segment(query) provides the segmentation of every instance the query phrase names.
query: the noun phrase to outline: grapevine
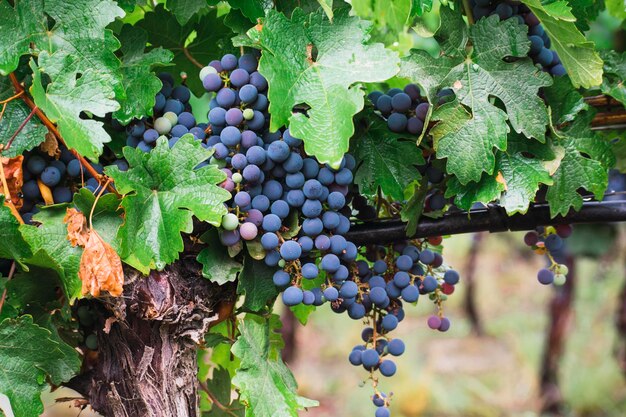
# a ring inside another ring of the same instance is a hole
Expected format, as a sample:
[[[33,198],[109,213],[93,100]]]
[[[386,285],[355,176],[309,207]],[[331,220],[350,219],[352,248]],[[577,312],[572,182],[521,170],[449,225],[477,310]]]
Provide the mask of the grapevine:
[[[74,388],[83,404],[106,416],[293,416],[320,403],[300,395],[294,376],[281,358],[280,312],[288,309],[303,325],[322,308],[362,325],[361,335],[345,335],[352,345],[340,366],[355,366],[368,393],[368,415],[387,417],[401,414],[393,378],[416,349],[400,337],[412,307],[427,315],[417,326],[442,333],[458,327],[447,302],[464,280],[446,253],[449,236],[466,232],[524,230],[523,244],[546,261],[533,284],[572,287],[570,241],[576,242],[579,224],[626,221],[623,128],[626,98],[623,52],[602,50],[589,40],[603,18],[622,24],[626,14],[614,1],[591,5],[530,0],[366,1],[337,4],[331,1],[265,2],[255,0],[212,2],[85,0],[80,2],[0,0],[0,297],[0,385],[0,392],[9,400],[3,414],[30,417],[45,412],[40,396],[46,386]]]

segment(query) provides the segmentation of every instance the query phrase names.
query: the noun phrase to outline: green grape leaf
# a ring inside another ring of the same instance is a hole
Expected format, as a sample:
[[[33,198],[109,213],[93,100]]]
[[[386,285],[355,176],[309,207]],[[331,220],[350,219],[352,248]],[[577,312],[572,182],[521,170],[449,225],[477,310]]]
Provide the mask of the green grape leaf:
[[[225,410],[217,406],[213,405],[209,411],[203,414],[203,416],[210,417],[243,417],[245,413],[245,410],[243,405],[237,401],[231,402],[231,378],[228,370],[220,367],[218,367],[213,370],[212,378],[205,381],[205,383],[208,389],[215,397],[219,403],[225,407]]]
[[[43,0],[17,0],[13,7],[9,1],[2,0],[0,3],[0,30],[3,34],[3,40],[0,44],[0,74],[7,75],[17,69],[20,57],[29,52],[31,43],[39,40],[47,27]]]
[[[228,282],[232,282],[236,280],[243,267],[241,263],[229,256],[227,248],[220,242],[217,230],[212,229],[201,236],[201,241],[207,245],[198,255],[196,260],[203,265],[202,272],[203,276],[213,282],[222,285]]]
[[[624,4],[623,0],[605,0],[606,8],[609,13],[613,16],[619,19],[626,19],[626,8]]]
[[[404,204],[400,213],[402,221],[406,222],[406,235],[410,237],[416,234],[419,220],[423,212],[425,199],[428,191],[427,177],[423,177],[420,182],[416,182],[416,181],[409,185],[405,191],[405,200],[407,200],[406,204]]]
[[[562,8],[554,6],[568,2],[561,1],[546,5],[539,0],[522,0],[536,16],[553,43],[551,48],[557,52],[575,87],[583,87],[587,88],[602,84],[602,60],[596,51],[593,42],[588,41],[576,26],[573,20],[566,14],[562,14]]]
[[[187,74],[186,85],[197,95],[202,95],[205,91],[199,78],[200,66],[208,65],[211,60],[219,59],[226,53],[233,53],[238,54],[238,49],[233,46],[230,39],[234,33],[225,25],[222,17],[217,18],[217,11],[211,11],[204,15],[194,17],[185,25],[181,25],[172,14],[167,11],[162,5],[158,5],[153,12],[146,13],[144,18],[136,24],[148,33],[148,41],[154,47],[161,47],[174,53],[171,63],[175,65],[176,69]],[[192,57],[195,63],[188,58]]]
[[[177,21],[182,25],[187,24],[192,17],[201,10],[208,6],[207,0],[167,0],[166,5],[167,9],[175,16]]]
[[[148,153],[129,147],[124,148],[124,154],[131,168],[123,173],[117,166],[109,166],[104,170],[115,182],[118,191],[124,195],[121,205],[125,211],[125,221],[118,233],[120,244],[120,255],[124,261],[144,273],[148,273],[150,269],[162,269],[167,265],[178,259],[179,253],[184,249],[181,232],[190,233],[193,227],[192,222],[193,214],[201,221],[206,221],[214,225],[220,225],[222,216],[227,212],[223,203],[231,198],[230,193],[216,185],[225,180],[225,174],[212,164],[195,170],[195,167],[209,158],[213,152],[204,148],[190,134],[183,136],[171,150],[165,138],[158,139],[155,149]]]
[[[13,259],[23,265],[24,260],[32,255],[30,248],[28,244],[21,235],[19,230],[20,224],[9,208],[4,204],[5,200],[5,196],[0,193],[0,258],[9,259]]]
[[[133,119],[152,115],[156,95],[162,87],[162,82],[149,70],[156,65],[165,65],[170,62],[173,56],[172,52],[160,48],[154,48],[147,52],[144,52],[148,37],[147,33],[143,29],[126,24],[122,28],[119,35],[119,39],[122,44],[121,51],[122,66],[120,70],[122,75],[122,85],[125,90],[126,100],[121,102],[121,108],[113,113],[113,117],[125,125]]]
[[[453,176],[447,183],[446,197],[455,196],[455,206],[468,211],[475,202],[487,203],[498,200],[509,215],[516,213],[525,213],[535,196],[540,184],[552,185],[553,181],[550,176],[549,165],[557,156],[549,145],[528,141],[526,138],[513,134],[509,137],[507,151],[497,151],[494,175],[483,174],[480,181],[463,185]]]
[[[37,117],[32,117],[24,126],[17,135],[13,141],[10,148],[2,151],[2,156],[11,158],[20,155],[25,151],[30,150],[44,141],[47,130]],[[6,108],[3,116],[0,120],[0,144],[6,146],[11,138],[31,112],[31,110],[21,99],[14,99],[6,104]],[[0,100],[5,100],[16,94],[8,77],[0,77]]]
[[[104,129],[102,122],[91,119],[81,119],[81,112],[87,112],[103,118],[106,113],[119,109],[119,104],[114,101],[114,93],[110,84],[111,80],[94,70],[89,68],[82,70],[79,66],[80,62],[73,57],[59,52],[51,55],[43,50],[39,55],[37,65],[33,59],[30,64],[33,74],[33,84],[31,90],[35,102],[52,122],[56,123],[60,132],[68,147],[93,160],[97,161],[103,149],[103,144],[110,141],[110,137]],[[42,76],[44,72],[54,81],[44,87]]]
[[[585,102],[583,97],[572,85],[568,77],[564,76],[560,77],[556,77],[552,86],[543,89],[545,99],[550,107],[551,113],[552,125],[557,126],[574,120],[577,114],[590,108]]]
[[[272,9],[274,6],[274,2],[271,0],[227,0],[230,6],[241,11],[244,16],[254,23],[256,23],[258,18],[265,16],[266,11]]]
[[[582,207],[583,199],[578,190],[583,188],[592,193],[596,199],[601,200],[608,183],[608,169],[614,165],[615,161],[610,144],[590,130],[590,123],[595,113],[591,110],[576,117],[575,121],[564,130],[558,132],[562,139],[555,143],[565,149],[565,154],[553,177],[554,184],[548,188],[546,198],[550,206],[550,211],[552,216],[567,214],[571,208],[578,210]]]
[[[275,324],[279,320],[270,320],[248,313],[239,325],[240,335],[232,349],[233,354],[241,359],[241,365],[232,381],[239,391],[241,401],[246,404],[245,417],[294,417],[298,416],[297,410],[318,405],[317,401],[310,400],[297,395],[297,384],[292,374],[280,357],[280,347],[283,343],[275,341],[281,337],[276,332],[279,326]],[[271,401],[266,400],[271,397]]]
[[[244,267],[239,277],[238,288],[237,290],[238,294],[245,294],[244,302],[242,307],[248,310],[258,312],[267,306],[269,302],[276,298],[278,291],[273,282],[273,275],[278,268],[265,265],[264,261],[255,260],[247,255],[244,260]]]
[[[58,297],[57,290],[59,283],[57,275],[46,269],[31,266],[28,271],[19,272],[15,274],[11,280],[6,283],[7,296],[5,301],[10,304],[22,314],[26,313],[28,309],[34,306],[41,308],[51,307],[55,304],[58,304]]]
[[[43,224],[38,227],[29,225],[20,225],[20,231],[29,245],[33,255],[24,262],[28,264],[53,270],[58,274],[65,296],[71,303],[81,295],[82,282],[78,276],[82,249],[78,247],[72,247],[67,238],[67,229],[63,221],[67,205],[57,205],[43,208],[33,219]]]
[[[308,15],[298,8],[293,12],[291,20],[277,11],[269,11],[260,33],[254,28],[248,34],[259,37],[259,46],[264,50],[259,65],[259,71],[268,79],[271,120],[270,130],[274,131],[287,124],[295,137],[303,138],[307,154],[316,156],[319,161],[337,167],[349,146],[349,140],[354,132],[352,117],[364,107],[364,93],[358,83],[384,81],[397,73],[398,57],[381,44],[366,45],[371,24],[354,16],[349,16],[347,8],[335,10],[334,20],[330,22],[321,9]],[[294,107],[308,107],[305,113],[293,112]]]
[[[571,7],[571,13],[576,17],[576,25],[581,31],[585,31],[589,30],[589,23],[596,19],[601,11],[605,8],[604,2],[593,0],[569,0],[568,2]]]
[[[539,88],[552,84],[550,76],[540,71],[526,55],[529,48],[527,28],[515,19],[502,21],[496,16],[481,19],[469,29],[469,37],[473,46],[469,53],[464,53],[468,38],[461,34],[450,36],[450,31],[455,31],[464,24],[459,14],[442,7],[441,13],[443,36],[446,41],[448,55],[434,58],[424,51],[415,51],[403,61],[400,75],[420,84],[431,102],[435,102],[436,92],[445,87],[453,88],[457,100],[438,107],[433,112],[431,121],[438,122],[431,131],[438,157],[447,159],[447,169],[463,184],[480,179],[482,171],[492,175],[495,164],[494,148],[506,151],[508,130],[507,119],[515,131],[544,143],[546,129],[549,119],[547,109],[538,94]],[[516,57],[521,58],[512,62],[505,62],[504,57]],[[492,100],[496,96],[504,106],[497,106]]]
[[[414,16],[420,16],[427,12],[431,11],[432,9],[433,4],[433,0],[412,0],[412,4],[411,13]]]
[[[402,135],[391,132],[384,121],[372,113],[368,111],[357,124],[357,134],[354,143],[354,155],[357,160],[357,169],[354,182],[359,185],[359,191],[364,195],[375,196],[379,186],[384,194],[390,197],[395,201],[402,201],[404,196],[404,190],[411,182],[420,180],[421,176],[416,166],[425,163],[422,153],[413,140],[402,140]]]
[[[603,93],[609,95],[623,104],[626,105],[626,87],[624,83],[626,79],[626,53],[620,53],[613,51],[607,51],[602,53],[602,57],[604,61],[604,77],[602,83],[601,89]]]
[[[80,362],[77,351],[71,357],[61,347],[61,341],[48,330],[33,323],[32,316],[23,316],[17,319],[6,319],[0,322],[0,379],[0,392],[8,397],[16,417],[37,416],[43,413],[44,409],[40,397],[46,376],[50,377],[51,383],[58,384],[68,380],[80,370]],[[59,361],[65,362],[64,366],[59,366]]]

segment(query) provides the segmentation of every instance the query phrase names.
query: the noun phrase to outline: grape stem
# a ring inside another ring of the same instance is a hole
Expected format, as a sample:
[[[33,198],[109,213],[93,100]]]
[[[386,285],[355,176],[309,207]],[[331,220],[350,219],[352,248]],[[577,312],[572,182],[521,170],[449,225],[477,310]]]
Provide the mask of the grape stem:
[[[67,146],[56,126],[50,120],[35,104],[26,94],[23,94],[24,90],[23,86],[19,82],[13,72],[9,76],[17,93],[22,93],[20,96],[27,106],[32,109],[41,121],[57,139],[62,144],[67,147]],[[82,166],[95,178],[101,181],[104,175],[99,174],[85,158],[76,151],[68,147],[68,149],[79,161]],[[113,186],[109,183],[107,187],[109,191],[120,197],[121,196]]]
[[[192,64],[201,69],[205,67],[198,61],[194,58],[186,47],[183,47],[182,49],[184,54],[186,57]]]
[[[11,265],[7,279],[7,282],[10,281],[15,273],[16,269],[16,263],[14,260]],[[0,314],[2,311],[3,305],[5,301],[7,292],[6,284],[5,287],[0,298]]]
[[[202,391],[206,393],[211,403],[218,407],[220,410],[234,417],[238,416],[229,408],[223,405],[217,398],[210,390],[204,381],[197,380]]]
[[[475,23],[471,7],[470,2],[469,0],[462,0],[464,10],[469,24],[472,25]]]

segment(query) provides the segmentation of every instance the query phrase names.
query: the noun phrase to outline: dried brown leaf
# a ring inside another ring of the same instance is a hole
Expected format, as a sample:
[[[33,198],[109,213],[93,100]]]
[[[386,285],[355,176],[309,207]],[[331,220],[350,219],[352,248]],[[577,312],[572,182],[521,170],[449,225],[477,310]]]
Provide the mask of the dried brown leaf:
[[[23,203],[22,199],[19,196],[23,183],[23,171],[22,166],[24,157],[21,155],[14,158],[1,158],[5,177],[9,191],[11,201],[18,211],[22,207]],[[0,183],[0,194],[4,194],[4,188]]]
[[[51,132],[47,132],[45,136],[45,140],[40,146],[41,151],[47,153],[51,157],[59,158],[61,152],[59,148],[59,144],[55,136]]]
[[[88,227],[87,220],[83,214],[74,208],[69,208],[64,219],[68,230],[68,239],[74,246],[78,245],[84,248],[80,263],[79,276],[82,281],[82,293],[98,297],[102,291],[106,291],[113,296],[120,296],[123,291],[124,274],[120,258],[113,248],[99,236],[95,230]]]

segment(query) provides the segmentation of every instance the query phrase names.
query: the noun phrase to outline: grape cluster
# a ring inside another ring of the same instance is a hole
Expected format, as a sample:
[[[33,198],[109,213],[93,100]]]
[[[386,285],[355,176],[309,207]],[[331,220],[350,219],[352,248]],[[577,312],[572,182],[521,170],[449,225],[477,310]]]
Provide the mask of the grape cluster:
[[[148,152],[154,148],[159,137],[164,137],[168,140],[171,148],[184,134],[191,133],[197,140],[204,140],[206,136],[205,130],[207,125],[202,123],[197,124],[189,102],[191,95],[189,88],[184,85],[175,86],[174,78],[168,73],[162,73],[158,76],[162,83],[161,91],[155,96],[155,103],[152,117],[145,117],[141,119],[134,120],[125,127],[117,126],[121,130],[125,130],[127,134],[126,145]]]
[[[557,53],[550,49],[551,45],[551,41],[536,15],[532,13],[528,7],[519,1],[511,0],[499,1],[501,0],[472,0],[473,11],[473,15],[476,20],[492,15],[498,15],[501,20],[513,18],[518,20],[520,24],[524,24],[528,26],[528,38],[530,42],[530,46],[529,55],[535,64],[540,64],[544,71],[548,72],[554,76],[561,76],[567,74]]]
[[[82,185],[83,179],[87,180],[85,186],[93,191],[97,189],[99,185],[97,180],[90,175],[88,171],[83,169],[78,159],[65,147],[61,147],[58,159],[36,149],[25,153],[23,176],[24,181],[21,192],[23,199],[23,204],[20,210],[20,214],[25,222],[31,224],[32,216],[40,210],[36,206],[40,204],[66,203],[72,201],[74,191]],[[99,164],[92,164],[93,168],[99,173],[103,173],[103,167]]]
[[[564,244],[564,240],[571,235],[572,231],[571,225],[564,225],[540,227],[525,234],[524,239],[525,244],[530,247],[538,254],[547,256],[549,263],[548,267],[540,269],[537,275],[538,280],[541,284],[546,285],[553,284],[559,286],[565,283],[568,270],[567,266],[560,262],[563,258]]]
[[[408,84],[403,89],[393,88],[384,93],[380,91],[374,91],[367,96],[379,113],[386,119],[389,129],[396,133],[403,133],[407,132],[411,134],[418,135],[423,131],[425,120],[430,106],[427,100],[423,99],[420,94],[420,90],[418,86],[414,84]]]

